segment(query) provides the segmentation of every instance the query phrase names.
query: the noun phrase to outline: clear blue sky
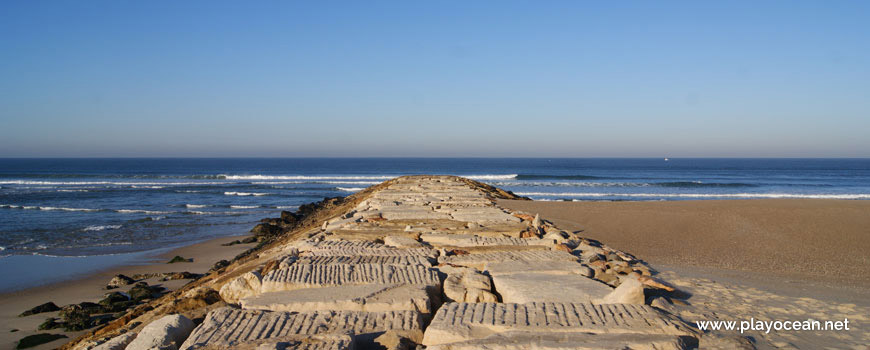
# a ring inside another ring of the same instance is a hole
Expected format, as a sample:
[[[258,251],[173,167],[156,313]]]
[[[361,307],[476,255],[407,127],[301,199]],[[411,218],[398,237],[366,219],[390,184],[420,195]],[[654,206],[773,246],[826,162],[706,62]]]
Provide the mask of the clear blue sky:
[[[410,156],[687,157],[870,157],[870,2],[864,1],[637,1],[544,1],[255,2],[191,1],[29,1],[0,2],[0,157],[39,156]]]

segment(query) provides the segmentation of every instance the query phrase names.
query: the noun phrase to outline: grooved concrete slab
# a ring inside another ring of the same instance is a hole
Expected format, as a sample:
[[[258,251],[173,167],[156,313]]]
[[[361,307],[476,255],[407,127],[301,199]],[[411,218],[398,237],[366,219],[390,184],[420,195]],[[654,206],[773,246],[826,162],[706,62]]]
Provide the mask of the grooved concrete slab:
[[[490,262],[485,264],[484,269],[492,276],[509,274],[524,273],[557,274],[576,274],[585,275],[589,273],[589,268],[575,261],[566,261],[556,260],[554,261],[516,261]]]
[[[226,349],[239,350],[351,350],[355,349],[353,339],[350,335],[344,334],[325,334],[323,335],[306,335],[282,337],[279,339],[271,339],[257,340],[230,345],[210,345],[194,346],[188,349],[205,350],[222,350]]]
[[[419,265],[402,266],[378,264],[341,264],[323,265],[293,264],[288,267],[272,271],[262,278],[260,293],[331,286],[369,284],[413,284],[433,287],[441,285],[437,272],[425,266]]]
[[[372,255],[368,256],[307,256],[299,257],[295,263],[299,264],[322,265],[345,264],[372,264],[395,265],[417,265],[432,266],[432,260],[424,256],[377,256]]]
[[[423,344],[428,346],[479,339],[498,333],[510,331],[541,332],[566,332],[602,334],[642,334],[693,335],[691,329],[680,321],[660,313],[651,307],[643,305],[620,304],[595,305],[588,303],[548,303],[523,304],[505,303],[446,303],[438,311],[424,334]]]
[[[394,330],[409,331],[422,331],[420,312],[413,311],[373,312],[344,311],[332,312],[328,311],[307,313],[274,312],[255,310],[244,310],[225,307],[213,310],[207,314],[202,324],[197,327],[180,348],[184,350],[201,349],[207,346],[224,349],[271,339],[280,341],[285,338],[306,335],[337,333],[348,333],[358,335]]]

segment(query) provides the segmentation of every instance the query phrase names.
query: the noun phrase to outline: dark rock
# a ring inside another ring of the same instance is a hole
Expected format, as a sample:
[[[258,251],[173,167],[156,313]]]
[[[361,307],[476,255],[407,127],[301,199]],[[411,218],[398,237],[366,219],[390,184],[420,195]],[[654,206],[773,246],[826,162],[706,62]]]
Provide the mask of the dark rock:
[[[130,289],[129,293],[131,300],[137,301],[141,301],[146,299],[150,299],[160,295],[164,288],[156,286],[150,286],[144,282],[138,282],[134,287]]]
[[[61,310],[58,306],[52,302],[48,302],[32,308],[26,311],[19,315],[19,317],[23,317],[46,312],[51,312]]]
[[[34,347],[43,344],[51,342],[58,339],[67,338],[67,335],[57,334],[53,334],[42,333],[23,337],[25,338],[20,339],[15,349],[24,349]]]
[[[240,242],[243,244],[248,244],[257,242],[257,238],[253,236],[245,238]]]
[[[229,261],[225,260],[221,260],[217,262],[216,262],[212,268],[211,267],[210,271],[214,271],[219,270],[229,265],[230,263]]]
[[[241,241],[237,240],[231,242],[220,244],[223,246],[230,246],[238,244],[241,244]]]
[[[137,301],[131,300],[130,296],[124,293],[117,292],[107,293],[104,299],[100,300],[99,303],[103,308],[105,312],[118,312],[123,311],[137,304]]]
[[[113,289],[128,285],[135,283],[134,279],[129,277],[122,274],[118,274],[111,279],[107,285],[105,289]]]
[[[191,262],[194,260],[192,259],[187,259],[180,256],[176,256],[166,263],[168,263],[168,264],[184,262]]]
[[[192,273],[185,271],[183,272],[177,272],[169,274],[163,277],[163,280],[170,280],[191,279],[197,279],[201,277],[203,275],[199,274]]]
[[[279,226],[267,223],[259,223],[250,231],[257,236],[268,237],[277,236],[282,232],[282,228]]]
[[[302,217],[290,211],[281,211],[280,219],[285,224],[291,225],[295,225],[299,220]]]
[[[67,331],[77,331],[87,329],[93,326],[90,315],[92,313],[79,304],[72,304],[64,307],[61,311],[61,316],[63,317],[64,329]]]
[[[43,323],[38,326],[38,330],[49,330],[62,327],[64,325],[61,323],[57,322],[58,318],[47,318]]]

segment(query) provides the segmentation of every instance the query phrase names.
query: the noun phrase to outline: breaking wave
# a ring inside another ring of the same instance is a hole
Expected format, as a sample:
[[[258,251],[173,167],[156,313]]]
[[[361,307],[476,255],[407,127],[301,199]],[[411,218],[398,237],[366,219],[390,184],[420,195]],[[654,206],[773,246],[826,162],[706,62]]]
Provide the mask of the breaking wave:
[[[233,196],[266,196],[270,194],[268,193],[260,193],[240,192],[224,192],[224,195]]]
[[[351,192],[356,192],[361,191],[365,188],[355,187],[346,188],[344,187],[336,187],[336,189],[340,191]]]

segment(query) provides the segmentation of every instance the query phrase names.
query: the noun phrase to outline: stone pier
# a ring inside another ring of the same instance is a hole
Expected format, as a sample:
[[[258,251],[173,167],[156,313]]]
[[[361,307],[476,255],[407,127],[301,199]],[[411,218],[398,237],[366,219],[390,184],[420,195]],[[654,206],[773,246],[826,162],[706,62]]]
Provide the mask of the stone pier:
[[[276,242],[191,289],[187,293],[216,291],[222,301],[184,311],[196,318],[198,325],[178,348],[183,350],[206,349],[500,349],[687,349],[697,345],[699,333],[672,315],[645,304],[644,289],[654,288],[647,267],[630,255],[558,228],[533,213],[512,212],[494,204],[505,192],[453,176],[410,176],[392,180],[374,190],[355,195],[353,205],[295,233],[293,239]]]

